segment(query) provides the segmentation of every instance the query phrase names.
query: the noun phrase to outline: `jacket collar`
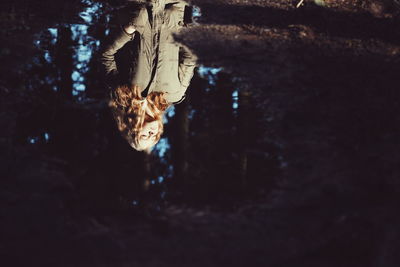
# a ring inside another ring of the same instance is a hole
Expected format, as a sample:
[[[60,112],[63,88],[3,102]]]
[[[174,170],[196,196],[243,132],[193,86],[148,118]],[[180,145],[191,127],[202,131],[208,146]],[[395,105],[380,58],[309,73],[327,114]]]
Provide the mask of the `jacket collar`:
[[[147,0],[147,2],[151,7],[152,5],[154,10],[155,9],[162,8],[163,9],[166,4],[177,3],[182,2],[186,2],[182,0]]]

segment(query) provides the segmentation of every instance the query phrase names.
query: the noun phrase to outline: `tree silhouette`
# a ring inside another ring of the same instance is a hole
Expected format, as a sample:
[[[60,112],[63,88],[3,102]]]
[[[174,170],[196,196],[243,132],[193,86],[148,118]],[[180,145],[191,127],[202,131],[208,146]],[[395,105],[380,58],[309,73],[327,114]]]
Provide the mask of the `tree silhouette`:
[[[55,66],[58,70],[58,86],[60,94],[66,99],[71,100],[73,95],[73,87],[72,74],[74,67],[74,63],[73,59],[74,51],[73,47],[74,43],[72,39],[72,32],[70,26],[64,25],[59,25],[58,30],[57,41],[55,47]]]

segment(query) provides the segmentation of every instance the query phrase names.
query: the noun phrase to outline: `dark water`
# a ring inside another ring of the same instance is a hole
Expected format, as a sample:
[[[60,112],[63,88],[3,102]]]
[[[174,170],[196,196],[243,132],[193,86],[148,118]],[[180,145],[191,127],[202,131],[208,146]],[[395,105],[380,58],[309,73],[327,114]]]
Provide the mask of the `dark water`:
[[[260,6],[247,6],[248,1],[233,1],[243,5],[214,3],[204,4],[203,10],[195,9],[195,14],[229,30],[232,23],[245,32],[245,39],[229,39],[223,47],[219,39],[198,41],[196,48],[212,48],[223,55],[219,58],[225,67],[246,75],[232,75],[217,65],[199,66],[191,83],[186,101],[167,110],[165,134],[150,155],[134,151],[120,135],[107,104],[108,96],[99,62],[99,52],[115,24],[115,12],[125,1],[4,0],[0,2],[0,239],[0,257],[2,266],[294,266],[400,266],[398,254],[400,236],[398,208],[400,187],[398,180],[399,169],[400,95],[398,87],[400,36],[387,30],[399,22],[390,18],[377,18],[366,12],[343,12],[314,5],[308,0],[303,9],[288,8],[287,1],[257,1]],[[209,34],[211,26],[203,31]],[[238,55],[227,59],[226,55]]]

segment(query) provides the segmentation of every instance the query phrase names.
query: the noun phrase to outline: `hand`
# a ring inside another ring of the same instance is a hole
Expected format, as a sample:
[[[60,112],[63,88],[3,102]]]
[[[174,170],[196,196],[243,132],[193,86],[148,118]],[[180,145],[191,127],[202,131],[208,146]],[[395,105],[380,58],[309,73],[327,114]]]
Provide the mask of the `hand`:
[[[133,34],[135,31],[136,30],[133,25],[129,25],[129,24],[123,27],[124,31],[128,34]]]

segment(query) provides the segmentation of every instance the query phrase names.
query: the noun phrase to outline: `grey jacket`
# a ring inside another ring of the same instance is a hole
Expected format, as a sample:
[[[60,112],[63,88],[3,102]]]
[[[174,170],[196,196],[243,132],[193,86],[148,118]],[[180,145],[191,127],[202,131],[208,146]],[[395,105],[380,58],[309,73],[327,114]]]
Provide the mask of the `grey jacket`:
[[[178,32],[184,25],[184,11],[186,3],[182,1],[160,0],[150,0],[148,4],[145,4],[138,8],[130,20],[136,30],[132,35],[127,34],[122,27],[112,41],[106,48],[102,54],[102,64],[104,65],[107,75],[115,76],[125,71],[127,75],[120,75],[120,79],[119,84],[138,85],[145,94],[155,91],[165,92],[165,98],[170,103],[175,103],[183,99],[187,88],[193,75],[194,69],[196,65],[196,57],[185,47],[174,42],[173,37],[173,33]],[[134,44],[129,49],[134,50],[134,56],[129,60],[128,65],[119,64],[116,54],[130,43]]]

